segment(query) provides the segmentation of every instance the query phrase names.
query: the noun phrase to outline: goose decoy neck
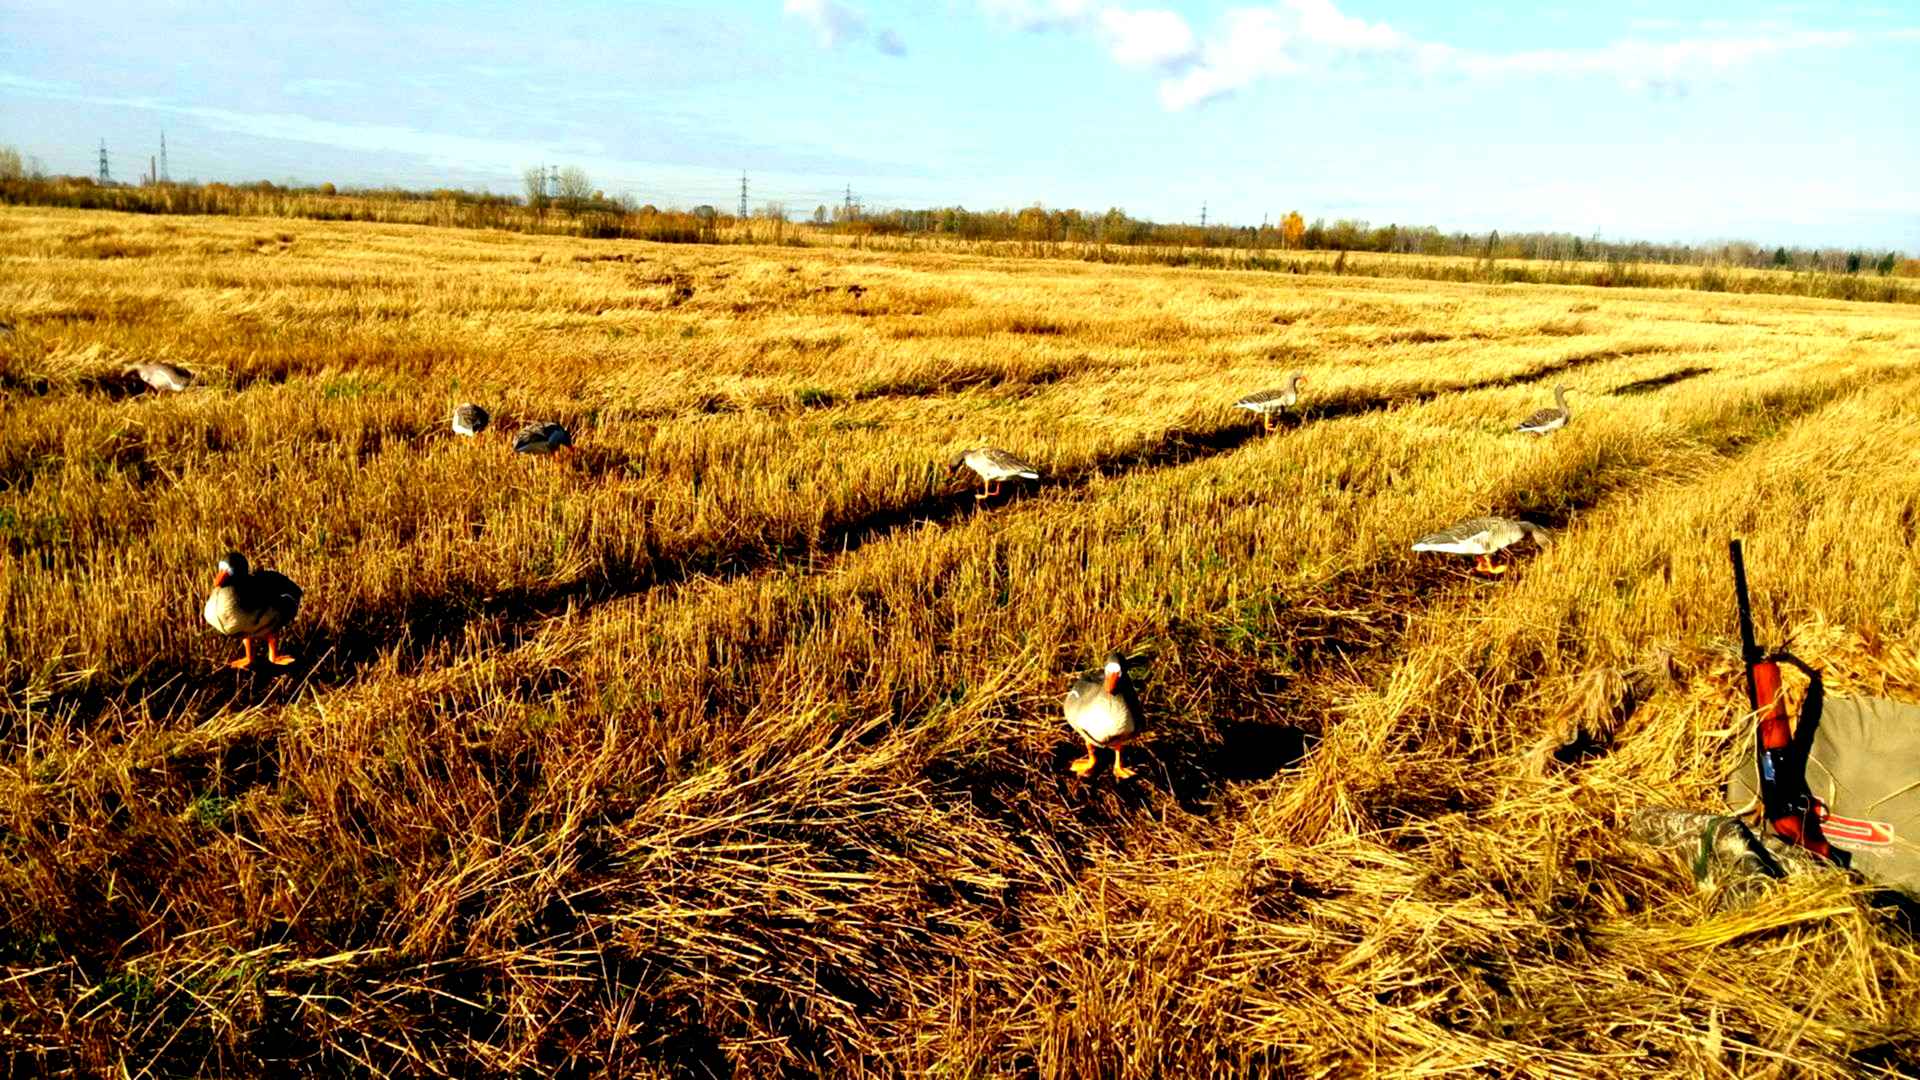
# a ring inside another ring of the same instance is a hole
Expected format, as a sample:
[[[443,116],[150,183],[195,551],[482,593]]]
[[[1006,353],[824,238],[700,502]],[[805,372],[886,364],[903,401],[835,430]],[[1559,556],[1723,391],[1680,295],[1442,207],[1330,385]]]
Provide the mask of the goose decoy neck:
[[[1104,663],[1103,672],[1104,676],[1103,689],[1108,693],[1113,693],[1125,675],[1125,659],[1122,654],[1115,652],[1108,655]]]
[[[236,551],[229,551],[219,560],[214,586],[218,588],[232,581],[246,577],[249,572],[248,564],[244,555]]]

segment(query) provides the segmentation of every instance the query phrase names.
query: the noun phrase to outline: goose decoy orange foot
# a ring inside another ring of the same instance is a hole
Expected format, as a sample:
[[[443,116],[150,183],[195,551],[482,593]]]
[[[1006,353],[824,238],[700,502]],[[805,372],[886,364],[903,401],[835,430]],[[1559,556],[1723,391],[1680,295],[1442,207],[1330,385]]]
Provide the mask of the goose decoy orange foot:
[[[1135,771],[1121,763],[1121,749],[1141,729],[1143,716],[1134,688],[1127,677],[1125,656],[1118,652],[1108,654],[1099,678],[1084,676],[1073,683],[1063,701],[1064,714],[1069,724],[1082,738],[1086,746],[1086,756],[1070,763],[1071,771],[1083,776],[1088,774],[1096,765],[1095,748],[1111,748],[1114,753],[1113,775],[1119,780],[1135,776]]]
[[[469,437],[477,436],[489,426],[491,418],[486,410],[474,403],[464,403],[455,407],[451,416],[451,427],[456,434]]]
[[[1416,552],[1429,551],[1476,556],[1475,570],[1497,575],[1506,572],[1507,566],[1493,566],[1489,557],[1508,548],[1522,539],[1529,538],[1543,547],[1550,541],[1548,531],[1530,522],[1495,516],[1486,516],[1469,519],[1419,539],[1411,547]]]
[[[1234,404],[1234,408],[1246,410],[1260,416],[1266,431],[1271,433],[1274,415],[1292,407],[1298,402],[1300,389],[1307,381],[1302,373],[1296,371],[1291,376],[1285,388],[1264,390],[1247,395]]]
[[[979,475],[983,483],[983,490],[975,495],[976,501],[991,498],[999,493],[1001,483],[1010,478],[1038,480],[1040,475],[1036,467],[1003,449],[985,446],[960,452],[950,461],[949,474],[957,473],[964,466]]]
[[[542,455],[551,454],[573,445],[570,434],[563,425],[553,422],[541,422],[527,425],[520,430],[514,441],[513,448],[516,453]]]
[[[228,666],[241,669],[250,667],[253,657],[253,642],[257,637],[266,639],[269,662],[278,665],[291,664],[295,657],[278,652],[279,633],[297,616],[303,591],[286,576],[271,570],[253,571],[242,553],[229,551],[220,561],[213,588],[203,610],[204,619],[221,635],[242,638],[245,644],[245,655]]]
[[[130,366],[124,374],[129,383],[138,388],[159,392],[182,392],[190,387],[194,378],[191,372],[179,366],[163,362],[146,362]]]
[[[1559,385],[1554,388],[1556,405],[1539,409],[1518,424],[1515,430],[1540,435],[1547,434],[1566,426],[1570,419],[1570,412],[1566,400],[1567,386]]]

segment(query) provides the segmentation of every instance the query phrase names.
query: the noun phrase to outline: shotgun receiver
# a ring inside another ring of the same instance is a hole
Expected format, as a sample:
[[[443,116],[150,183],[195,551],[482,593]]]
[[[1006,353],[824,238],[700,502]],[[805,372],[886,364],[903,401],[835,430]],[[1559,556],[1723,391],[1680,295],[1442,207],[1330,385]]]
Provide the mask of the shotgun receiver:
[[[1806,766],[1825,693],[1820,673],[1786,652],[1768,654],[1756,641],[1741,539],[1731,539],[1728,547],[1733,566],[1745,678],[1750,705],[1757,718],[1755,754],[1764,813],[1775,834],[1821,858],[1844,861],[1844,856],[1831,850],[1821,827],[1822,808],[1807,786]],[[1788,717],[1779,664],[1789,662],[1809,677],[1810,683],[1800,725],[1797,730]]]

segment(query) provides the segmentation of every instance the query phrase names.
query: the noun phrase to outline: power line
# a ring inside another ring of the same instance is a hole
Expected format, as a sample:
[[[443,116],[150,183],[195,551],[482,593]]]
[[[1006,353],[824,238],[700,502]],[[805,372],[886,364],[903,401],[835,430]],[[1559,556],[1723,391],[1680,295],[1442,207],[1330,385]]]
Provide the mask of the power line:
[[[748,212],[748,177],[744,170],[741,176],[741,181],[738,218],[746,219]]]
[[[1203,201],[1200,218],[1200,225],[1203,230],[1206,226],[1207,222],[1207,204]]]
[[[164,130],[160,137],[160,145],[158,171],[158,178],[160,182],[165,183],[170,181]]]
[[[104,139],[100,142],[98,168],[98,183],[104,186],[111,183],[108,152]]]

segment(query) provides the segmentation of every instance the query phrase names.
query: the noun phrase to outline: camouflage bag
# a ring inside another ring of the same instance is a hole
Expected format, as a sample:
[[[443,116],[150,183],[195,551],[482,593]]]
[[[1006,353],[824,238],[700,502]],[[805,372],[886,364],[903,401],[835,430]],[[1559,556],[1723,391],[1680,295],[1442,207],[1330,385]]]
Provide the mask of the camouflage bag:
[[[1756,734],[1756,752],[1728,782],[1728,801],[1736,807],[1762,805],[1774,832],[1790,837],[1793,828],[1780,829],[1782,810],[1802,816],[1808,836],[1826,842],[1828,859],[1856,871],[1874,883],[1920,899],[1920,705],[1877,698],[1825,698],[1818,673],[1804,668],[1812,679],[1793,738],[1797,752],[1783,759],[1767,753]],[[1783,807],[1768,798],[1769,788],[1802,789],[1805,795],[1799,806]],[[1797,768],[1801,776],[1767,775]]]

